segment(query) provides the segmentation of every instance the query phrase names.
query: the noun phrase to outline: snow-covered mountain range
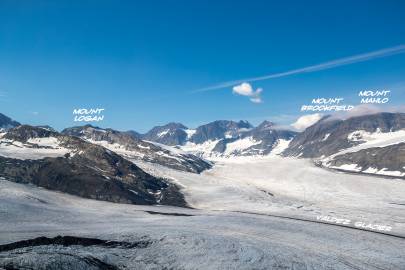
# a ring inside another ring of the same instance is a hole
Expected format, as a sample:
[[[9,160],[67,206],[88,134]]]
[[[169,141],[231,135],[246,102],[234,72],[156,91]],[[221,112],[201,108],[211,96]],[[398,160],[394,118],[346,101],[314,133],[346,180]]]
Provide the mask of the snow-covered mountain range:
[[[65,135],[73,136],[81,138],[88,142],[100,145],[110,150],[115,152],[128,159],[137,161],[140,160],[153,163],[161,164],[161,165],[176,169],[195,173],[199,173],[211,167],[210,163],[192,154],[180,150],[176,148],[170,147],[163,144],[142,140],[130,133],[117,131],[112,129],[103,129],[89,125],[63,129],[61,133]]]
[[[171,123],[167,125],[156,127],[144,135],[140,135],[145,139],[174,146],[183,150],[208,159],[229,158],[243,156],[253,156],[280,155],[287,157],[309,158],[314,160],[318,165],[329,168],[349,172],[388,176],[405,177],[405,157],[404,152],[400,150],[405,142],[405,113],[377,113],[342,119],[326,116],[300,133],[289,130],[279,128],[268,120],[255,127],[246,121],[235,122],[231,121],[216,121],[199,127],[195,129],[190,129],[179,123]]]
[[[234,122],[236,121],[219,120],[200,126],[195,129],[190,129],[183,125],[178,123],[170,123],[166,125],[155,127],[141,137],[147,140],[169,145],[174,146],[183,150],[206,158],[221,157],[250,156],[255,156],[266,155],[272,153],[281,153],[285,148],[290,140],[295,136],[296,132],[289,130],[278,129],[273,123],[266,121],[255,127],[246,121]]]
[[[0,176],[16,182],[30,183],[84,197],[111,201],[141,204],[161,204],[186,205],[179,187],[171,182],[164,179],[165,175],[152,176],[138,167],[144,163],[155,164],[177,170],[192,173],[200,173],[210,168],[217,159],[233,159],[243,157],[279,156],[312,159],[318,166],[347,172],[405,178],[405,113],[379,113],[377,114],[354,117],[345,120],[325,117],[301,133],[279,128],[271,122],[265,121],[256,127],[245,121],[215,121],[191,130],[178,122],[154,128],[145,134],[94,127],[90,125],[67,128],[60,133],[47,126],[36,127],[20,124],[3,115],[1,117],[3,128],[0,134]]]
[[[149,258],[158,258],[158,262],[151,263],[159,269],[184,268],[185,259],[190,269],[194,269],[196,260],[205,268],[212,268],[212,261],[205,263],[207,255],[215,257],[216,269],[240,269],[246,266],[247,258],[261,269],[267,269],[268,265],[288,269],[291,264],[291,252],[303,263],[301,268],[321,269],[337,267],[336,257],[351,257],[354,249],[357,257],[346,261],[338,260],[339,268],[346,269],[348,265],[363,269],[370,269],[370,258],[377,258],[372,269],[399,269],[403,264],[403,235],[405,231],[403,210],[404,200],[405,133],[404,114],[381,113],[342,120],[326,117],[300,133],[279,128],[267,120],[255,128],[247,122],[217,121],[191,130],[178,123],[155,128],[146,134],[94,127],[90,125],[68,128],[59,133],[48,126],[34,126],[22,125],[8,126],[0,132],[0,231],[7,232],[0,235],[0,268],[11,269],[28,268],[32,269],[53,268],[63,265],[68,269],[117,269],[121,267],[147,268],[151,265]],[[319,258],[318,246],[333,241],[333,252]],[[340,220],[350,221],[348,225],[330,224],[335,216]],[[398,179],[380,179],[369,175],[382,175]],[[342,252],[342,243],[351,248]],[[275,254],[274,247],[281,247]]]

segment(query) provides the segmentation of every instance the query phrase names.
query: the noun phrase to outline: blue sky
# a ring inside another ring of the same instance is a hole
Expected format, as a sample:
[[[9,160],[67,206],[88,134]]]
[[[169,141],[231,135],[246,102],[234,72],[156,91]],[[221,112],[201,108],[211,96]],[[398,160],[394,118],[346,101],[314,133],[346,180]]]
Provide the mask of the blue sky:
[[[219,119],[247,119],[255,124],[266,119],[285,125],[301,115],[300,107],[317,97],[344,97],[347,102],[356,102],[358,91],[368,89],[391,89],[390,106],[403,105],[405,98],[405,52],[318,71],[250,82],[253,89],[262,88],[261,103],[251,102],[248,97],[232,93],[232,86],[206,91],[199,90],[226,82],[289,71],[356,55],[372,52],[405,44],[405,1],[181,1],[174,1],[0,1],[0,111],[23,123],[36,124],[48,124],[58,129],[74,125],[72,111],[76,108],[105,108],[105,120],[96,125],[124,130],[133,129],[142,132],[156,125],[174,121],[193,127],[206,122]]]

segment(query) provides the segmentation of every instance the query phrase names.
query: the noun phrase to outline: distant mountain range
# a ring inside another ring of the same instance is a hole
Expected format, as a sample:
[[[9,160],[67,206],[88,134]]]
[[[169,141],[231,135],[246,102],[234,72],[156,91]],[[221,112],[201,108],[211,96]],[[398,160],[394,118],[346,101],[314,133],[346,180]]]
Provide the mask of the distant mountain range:
[[[0,113],[0,177],[20,183],[31,183],[39,186],[88,198],[118,202],[142,204],[165,204],[183,206],[187,206],[180,188],[168,180],[152,176],[138,167],[144,163],[154,164],[189,173],[199,173],[211,168],[216,159],[228,159],[243,156],[248,157],[275,155],[299,158],[310,158],[319,166],[347,172],[405,178],[405,113],[380,113],[360,116],[343,120],[327,116],[300,133],[293,131],[279,128],[271,122],[265,121],[256,127],[245,121],[216,121],[191,129],[179,123],[173,123],[155,127],[145,134],[141,134],[134,131],[121,131],[100,128],[89,125],[67,128],[60,133],[48,126],[34,126],[23,125]]]
[[[338,119],[331,116],[326,116],[316,123],[299,133],[294,131],[279,128],[271,122],[265,121],[256,127],[245,121],[238,122],[222,120],[213,122],[191,129],[180,123],[170,123],[166,125],[155,127],[145,134],[137,134],[142,139],[176,147],[190,153],[209,159],[245,156],[281,155],[287,157],[312,158],[318,165],[338,170],[359,173],[399,177],[405,177],[405,158],[403,152],[396,150],[404,147],[400,144],[405,142],[405,113],[377,113],[343,119]]]
[[[245,121],[233,122],[235,121],[218,120],[198,127],[195,129],[190,129],[179,123],[170,123],[163,126],[157,126],[153,128],[145,134],[141,136],[143,139],[173,146],[178,145],[183,145],[188,142],[199,144],[206,142],[235,136],[243,130],[248,130],[252,128],[252,126],[249,122]]]
[[[166,125],[155,127],[142,136],[143,139],[177,147],[191,153],[204,157],[226,157],[239,156],[266,155],[272,152],[276,147],[281,148],[277,151],[281,152],[288,142],[295,136],[296,132],[288,130],[279,130],[273,123],[266,121],[256,127],[245,121],[234,122],[236,121],[219,120],[200,126],[195,129],[189,129],[184,125],[177,123],[170,123]]]

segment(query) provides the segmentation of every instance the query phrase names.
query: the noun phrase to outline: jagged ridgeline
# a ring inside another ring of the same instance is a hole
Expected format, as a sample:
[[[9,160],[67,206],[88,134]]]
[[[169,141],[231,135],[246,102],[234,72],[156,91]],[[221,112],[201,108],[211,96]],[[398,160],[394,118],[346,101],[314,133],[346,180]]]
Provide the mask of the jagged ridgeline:
[[[166,125],[155,127],[141,137],[147,140],[169,145],[175,145],[182,149],[203,157],[210,157],[217,156],[221,157],[244,156],[266,155],[272,152],[281,152],[291,139],[295,136],[296,132],[289,130],[281,129],[271,122],[265,121],[256,127],[246,121],[239,121],[239,122],[223,120],[219,120],[206,124],[202,125],[194,129],[190,129],[183,125],[178,123],[170,123]]]
[[[88,125],[64,129],[61,134],[63,134],[80,138],[91,143],[100,145],[115,152],[128,159],[134,161],[143,161],[157,164],[178,170],[195,173],[199,173],[212,167],[211,163],[192,154],[161,144],[147,141],[139,139],[136,133],[132,132],[123,132],[111,129],[104,129]]]

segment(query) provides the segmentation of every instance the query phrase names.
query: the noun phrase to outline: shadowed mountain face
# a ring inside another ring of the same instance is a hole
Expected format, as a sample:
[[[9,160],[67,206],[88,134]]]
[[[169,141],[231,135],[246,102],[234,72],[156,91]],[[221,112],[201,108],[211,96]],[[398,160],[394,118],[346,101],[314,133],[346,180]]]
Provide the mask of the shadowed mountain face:
[[[211,168],[211,164],[204,160],[196,156],[181,151],[177,149],[145,141],[134,137],[126,132],[122,132],[111,129],[103,129],[87,125],[88,126],[83,126],[68,128],[62,131],[62,134],[79,137],[87,141],[97,144],[99,144],[121,155],[126,158],[133,160],[139,160],[158,164],[175,169],[190,172],[199,173],[206,169]]]
[[[317,164],[326,167],[350,172],[363,173],[386,176],[405,177],[405,159],[404,155],[405,131],[405,113],[379,113],[377,114],[354,117],[344,120],[333,119],[330,117],[326,117],[296,136],[292,141],[287,149],[283,153],[284,156],[293,156],[307,158],[315,158]]]
[[[405,113],[378,113],[378,114],[355,117],[344,120],[339,120],[326,117],[299,134],[293,139],[288,148],[284,153],[285,156],[295,156],[313,158],[332,155],[343,149],[351,147],[362,143],[361,139],[357,140],[353,137],[357,131],[362,131],[370,133],[379,132],[383,133],[394,132],[405,128]]]
[[[123,132],[125,133],[136,139],[140,139],[142,138],[142,134],[139,133],[135,131],[131,130]]]
[[[354,171],[366,173],[375,174],[398,176],[405,171],[405,143],[398,144],[382,147],[376,147],[364,149],[356,152],[352,152],[340,155],[338,155],[323,165],[334,168],[339,168],[345,165],[356,164]]]
[[[224,120],[219,120],[200,126],[196,129],[194,134],[190,138],[190,142],[198,144],[206,142],[204,141],[215,140],[220,139],[228,137],[235,137],[242,130],[246,130],[252,128],[252,126],[249,122],[245,121],[241,121],[237,122]]]
[[[62,134],[41,128],[23,125],[12,129],[2,137],[2,143],[11,147],[19,147],[29,154],[29,152],[50,151],[50,150],[61,151],[62,156],[48,157],[33,159],[21,159],[13,158],[10,154],[6,157],[0,155],[0,176],[8,180],[20,183],[31,183],[48,189],[60,191],[87,198],[123,203],[146,204],[165,204],[181,206],[186,206],[183,196],[175,185],[148,174],[134,164],[115,153],[101,146],[87,142],[79,138]],[[44,144],[43,141],[52,143]]]
[[[15,121],[8,117],[3,114],[0,113],[0,132],[3,129],[7,129],[15,127],[20,125],[20,123]]]
[[[179,123],[170,123],[163,126],[157,126],[152,129],[142,136],[142,139],[149,141],[153,141],[159,143],[172,146],[181,145],[185,143],[187,139],[187,132],[186,134],[187,127]]]
[[[199,144],[208,141],[212,141],[228,137],[234,137],[242,130],[252,128],[251,124],[246,121],[241,121],[237,122],[224,120],[219,120],[203,125],[202,125],[195,129],[189,129],[185,126],[179,123],[170,123],[163,126],[157,126],[153,128],[148,132],[144,134],[142,138],[149,141],[157,142],[162,144],[174,146],[177,145],[183,145],[188,142]]]

